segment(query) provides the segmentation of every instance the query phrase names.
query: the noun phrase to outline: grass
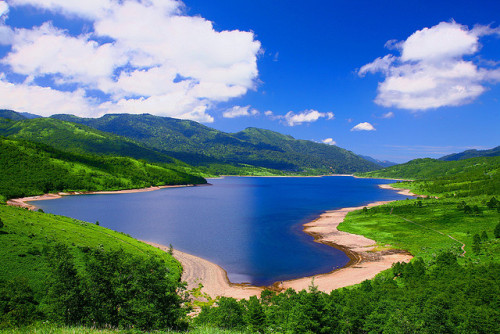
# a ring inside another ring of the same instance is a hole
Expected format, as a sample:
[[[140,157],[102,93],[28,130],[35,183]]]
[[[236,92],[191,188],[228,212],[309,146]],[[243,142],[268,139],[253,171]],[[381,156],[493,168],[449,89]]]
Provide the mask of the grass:
[[[79,247],[89,247],[94,248],[101,247],[106,250],[113,250],[122,249],[129,254],[143,257],[156,256],[164,259],[174,278],[179,280],[182,270],[180,263],[167,253],[137,240],[125,234],[117,232],[89,223],[70,218],[37,212],[32,212],[27,210],[4,205],[0,205],[0,218],[4,224],[0,236],[0,255],[1,261],[0,280],[8,280],[26,276],[35,293],[42,294],[48,268],[42,253],[44,247],[59,243],[67,245],[72,251],[78,265],[78,260],[83,255]]]
[[[408,200],[394,202],[369,209],[365,212],[361,210],[349,213],[343,223],[339,225],[339,230],[361,235],[376,241],[379,246],[391,245],[396,248],[407,250],[413,255],[421,257],[425,260],[430,260],[443,250],[450,250],[458,255],[462,253],[461,247],[464,242],[466,253],[464,259],[477,260],[482,259],[496,261],[500,261],[500,241],[493,238],[493,230],[500,220],[500,213],[495,209],[488,209],[485,203],[489,200],[488,196],[453,199],[455,198],[438,199]],[[481,235],[484,230],[489,237],[489,241],[483,241],[482,250],[478,255],[472,251],[473,236],[477,234]],[[479,215],[467,214],[457,206],[464,200],[470,206],[477,205],[483,212]],[[420,201],[422,206],[417,206]]]

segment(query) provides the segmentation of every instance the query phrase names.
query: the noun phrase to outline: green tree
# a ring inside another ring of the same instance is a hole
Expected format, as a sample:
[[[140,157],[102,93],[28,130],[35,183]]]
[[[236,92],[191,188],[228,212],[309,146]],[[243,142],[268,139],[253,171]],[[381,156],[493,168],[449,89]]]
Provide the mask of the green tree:
[[[40,319],[41,315],[37,308],[38,303],[35,299],[33,291],[29,285],[27,278],[21,277],[8,281],[7,283],[0,285],[0,329],[7,327],[17,327],[29,324],[38,319]]]
[[[500,238],[500,220],[495,227],[494,232],[495,239],[496,238]]]
[[[0,219],[0,228],[3,228],[4,226],[4,224],[1,218]]]
[[[256,296],[251,296],[247,304],[246,321],[248,325],[248,330],[253,333],[264,333],[266,326],[266,316],[263,310],[262,306]]]
[[[499,201],[494,197],[492,197],[487,203],[487,207],[490,209],[496,208],[499,204]]]
[[[81,290],[81,282],[74,264],[74,259],[68,247],[61,244],[57,244],[52,248],[43,250],[50,270],[51,275],[48,280],[48,289],[43,304],[45,312],[51,320],[70,325],[79,324],[83,316],[83,309],[84,305]]]
[[[481,236],[481,241],[484,242],[488,240],[488,236],[486,231],[482,231]]]
[[[473,242],[472,249],[475,254],[479,254],[479,253],[481,250],[481,238],[478,233],[473,236]]]

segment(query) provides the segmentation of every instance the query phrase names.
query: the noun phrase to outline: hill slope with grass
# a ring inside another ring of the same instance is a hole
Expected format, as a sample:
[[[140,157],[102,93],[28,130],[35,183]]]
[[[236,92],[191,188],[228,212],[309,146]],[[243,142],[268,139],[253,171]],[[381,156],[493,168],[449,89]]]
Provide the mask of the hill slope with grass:
[[[82,118],[70,115],[56,115],[52,118],[83,124],[99,130],[117,134],[137,141],[159,150],[168,155],[193,165],[209,167],[213,165],[228,165],[235,166],[246,165],[274,169],[287,172],[326,173],[351,173],[357,171],[367,171],[380,168],[376,164],[363,159],[353,153],[338,147],[301,140],[297,140],[291,137],[267,130],[252,128],[233,134],[223,132],[192,121],[161,117],[146,114],[141,115],[117,114],[115,115],[106,115],[98,119]]]
[[[180,282],[181,266],[171,255],[121,233],[88,223],[68,218],[0,205],[0,255],[2,262],[0,273],[0,328],[18,326],[40,320],[69,325],[83,324],[100,327],[156,329],[183,326],[186,311],[181,308],[182,298],[178,293],[183,286]]]
[[[2,153],[0,157],[0,202],[11,198],[37,195],[52,192],[87,191],[118,190],[149,187],[153,186],[187,184],[201,184],[207,181],[201,177],[190,175],[169,165],[154,164],[127,157],[122,157],[65,152],[43,144],[0,137],[0,149]]]

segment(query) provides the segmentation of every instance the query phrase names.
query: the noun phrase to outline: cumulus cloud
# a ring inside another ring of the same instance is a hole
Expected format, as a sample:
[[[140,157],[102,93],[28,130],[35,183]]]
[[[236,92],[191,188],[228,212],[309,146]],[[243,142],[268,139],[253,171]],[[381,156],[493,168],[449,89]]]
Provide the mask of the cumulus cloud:
[[[33,86],[24,84],[13,84],[5,80],[5,78],[0,78],[0,109],[13,109],[20,112],[28,112],[43,116],[49,116],[53,114],[54,106],[57,106],[57,112],[75,114],[83,116],[92,116],[100,112],[96,106],[92,104],[92,100],[87,98],[84,91],[80,89],[73,92],[63,92],[46,87]]]
[[[223,113],[223,117],[226,118],[232,118],[250,116],[254,116],[259,114],[258,110],[254,109],[252,109],[249,105],[244,107],[240,106],[234,106]]]
[[[321,118],[325,118],[328,120],[334,119],[334,115],[332,112],[322,113],[316,110],[311,109],[296,113],[290,110],[286,115],[278,117],[283,120],[289,126],[302,125],[300,124],[307,123],[316,122]]]
[[[389,54],[363,66],[358,72],[359,76],[364,76],[368,73],[381,73],[385,76],[385,80],[379,84],[377,96],[375,102],[383,106],[414,110],[424,110],[446,106],[458,106],[471,102],[486,90],[485,83],[500,81],[500,68],[480,67],[471,60],[465,59],[479,52],[481,45],[479,41],[480,37],[487,35],[500,35],[500,29],[477,25],[472,29],[454,22],[442,22],[435,26],[417,31],[404,41],[400,42],[389,41],[390,48],[399,50],[400,56]]]
[[[324,142],[322,143],[329,145],[335,145],[337,144],[336,141],[335,141],[331,138],[327,138],[321,141]]]
[[[373,125],[367,122],[363,122],[358,124],[351,129],[351,131],[374,131],[376,130]]]
[[[183,2],[172,0],[143,0],[129,1],[107,0],[11,0],[9,5],[17,7],[29,6],[69,17],[81,17],[91,22],[91,30],[75,35],[48,22],[37,27],[18,29],[7,28],[14,34],[10,37],[11,51],[0,61],[11,69],[12,73],[23,75],[30,79],[31,85],[35,86],[39,78],[50,81],[52,90],[63,92],[71,84],[75,91],[82,90],[87,93],[98,90],[101,101],[89,101],[81,106],[96,105],[92,110],[97,114],[119,112],[150,113],[159,115],[191,119],[207,122],[214,121],[208,110],[217,104],[244,95],[248,90],[255,89],[258,75],[257,58],[261,50],[261,45],[252,32],[240,31],[218,31],[213,28],[213,23],[199,16],[186,16]],[[53,113],[61,113],[56,104],[51,109]],[[0,44],[5,39],[0,25]],[[84,102],[89,94],[82,94]]]

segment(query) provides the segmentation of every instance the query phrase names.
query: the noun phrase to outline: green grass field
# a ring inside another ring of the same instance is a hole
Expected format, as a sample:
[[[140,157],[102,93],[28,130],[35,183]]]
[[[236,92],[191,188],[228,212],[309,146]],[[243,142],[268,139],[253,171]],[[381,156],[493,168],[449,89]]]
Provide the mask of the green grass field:
[[[485,204],[491,197],[479,197],[455,199],[451,198],[441,199],[403,200],[372,208],[366,211],[360,210],[348,214],[344,222],[338,226],[340,230],[365,236],[376,241],[380,245],[389,245],[393,247],[409,251],[412,255],[421,257],[425,260],[429,260],[444,250],[450,250],[458,255],[462,254],[461,245],[465,244],[465,259],[486,259],[500,261],[500,241],[493,238],[493,230],[500,220],[500,213],[495,209],[489,209]],[[477,254],[472,251],[473,237],[476,233],[481,235],[485,231],[489,239],[482,242],[481,252]],[[477,205],[482,212],[478,214],[466,214],[463,209],[457,208],[463,200],[471,207]],[[420,201],[422,206],[417,205]]]

